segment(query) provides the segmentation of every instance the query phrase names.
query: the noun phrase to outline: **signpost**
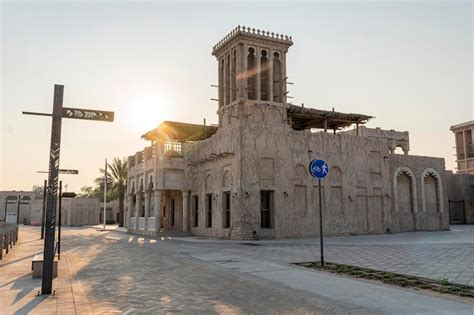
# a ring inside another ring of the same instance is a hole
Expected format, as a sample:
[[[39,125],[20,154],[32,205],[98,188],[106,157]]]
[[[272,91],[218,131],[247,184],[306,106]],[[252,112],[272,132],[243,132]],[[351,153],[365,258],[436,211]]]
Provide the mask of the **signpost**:
[[[312,176],[318,179],[319,197],[319,208],[320,230],[320,254],[321,266],[324,267],[324,260],[323,239],[323,229],[322,206],[322,202],[321,183],[321,179],[323,179],[328,175],[329,171],[329,167],[324,160],[315,159],[310,162],[309,167],[309,171]]]
[[[86,109],[72,108],[68,108],[64,107],[62,110],[62,117],[64,118],[83,119],[88,120],[107,121],[112,122],[114,119],[114,112],[106,111],[94,110]]]
[[[68,169],[59,169],[59,174],[67,174],[72,175],[76,175],[80,172],[78,170]],[[37,173],[48,173],[48,171],[37,171]]]
[[[45,113],[23,112],[23,114],[45,116],[52,116],[52,121],[51,138],[49,160],[48,187],[45,230],[44,243],[42,282],[41,294],[52,294],[53,267],[56,215],[58,192],[58,182],[60,155],[61,132],[62,118],[80,119],[112,122],[114,118],[114,113],[104,111],[74,108],[63,108],[63,103],[64,85],[55,85],[54,88],[53,114]]]

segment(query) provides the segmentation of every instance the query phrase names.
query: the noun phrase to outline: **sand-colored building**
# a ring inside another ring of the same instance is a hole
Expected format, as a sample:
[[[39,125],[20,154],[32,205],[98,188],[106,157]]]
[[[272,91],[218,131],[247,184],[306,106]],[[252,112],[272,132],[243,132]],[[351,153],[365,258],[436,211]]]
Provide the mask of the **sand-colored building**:
[[[99,198],[91,198],[77,197],[75,198],[62,198],[62,203],[61,207],[62,211],[61,216],[61,221],[63,225],[72,226],[94,225],[99,224],[100,221],[99,216],[100,212],[99,205]]]
[[[144,134],[143,138],[150,141],[150,146],[128,158],[129,169],[126,224],[131,233],[156,234],[162,230],[184,231],[199,236],[236,239],[304,237],[317,236],[319,232],[318,183],[309,175],[308,166],[312,159],[319,158],[326,160],[330,166],[329,177],[322,181],[324,212],[324,232],[329,235],[356,234],[448,229],[448,216],[445,163],[443,158],[409,155],[409,133],[362,126],[373,117],[369,115],[336,112],[294,105],[287,103],[287,72],[286,55],[293,42],[291,37],[253,29],[238,27],[227,35],[212,48],[217,61],[218,79],[217,126],[198,125],[179,122],[163,122],[159,127]],[[405,154],[395,154],[396,147],[401,147]]]
[[[19,213],[18,223],[22,223],[31,224],[31,204],[35,201],[35,196],[34,192],[30,191],[0,191],[0,221],[4,221],[12,223],[17,223],[17,214]]]
[[[469,121],[464,123],[463,123],[452,126],[450,129],[455,135],[456,160],[457,166],[457,174],[470,174],[474,175],[474,121]]]
[[[458,124],[451,127],[450,130],[454,133],[455,141],[457,172],[449,177],[449,187],[448,194],[449,198],[450,220],[451,224],[474,224],[474,136],[474,121],[467,122]]]

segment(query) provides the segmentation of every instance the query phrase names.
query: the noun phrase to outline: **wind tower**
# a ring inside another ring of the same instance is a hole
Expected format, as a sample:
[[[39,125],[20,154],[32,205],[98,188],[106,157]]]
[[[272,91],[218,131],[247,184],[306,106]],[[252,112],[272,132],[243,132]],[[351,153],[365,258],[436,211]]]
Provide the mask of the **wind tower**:
[[[266,115],[265,119],[257,115],[251,119],[256,120],[271,122],[271,116],[275,116],[276,122],[281,123],[286,119],[285,105],[287,100],[286,54],[289,47],[293,44],[291,36],[284,35],[252,28],[238,26],[228,34],[213,47],[212,53],[218,60],[218,106],[219,128],[225,127],[239,121],[243,121],[262,106],[275,110],[282,115]]]

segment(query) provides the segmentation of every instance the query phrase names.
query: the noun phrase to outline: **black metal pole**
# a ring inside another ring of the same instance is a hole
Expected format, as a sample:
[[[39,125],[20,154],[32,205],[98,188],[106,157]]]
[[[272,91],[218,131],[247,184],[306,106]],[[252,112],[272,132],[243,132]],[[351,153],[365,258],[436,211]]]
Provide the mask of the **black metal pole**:
[[[5,215],[4,220],[6,223],[7,219],[7,213],[8,199],[7,200],[8,196],[5,196]]]
[[[59,213],[58,224],[58,260],[60,260],[60,254],[61,236],[61,217],[62,193],[62,181],[60,181],[59,184],[59,204],[58,209]]]
[[[47,180],[44,180],[43,195],[43,201],[41,217],[41,239],[44,239],[44,235],[45,217],[45,211],[47,186]]]
[[[19,221],[21,220],[19,220],[20,208],[20,203],[21,197],[22,196],[18,195],[17,204],[17,218],[16,222],[18,226],[19,225]]]
[[[48,183],[48,189],[45,230],[43,266],[42,275],[42,283],[41,294],[52,294],[53,269],[56,216],[58,181],[59,164],[60,158],[61,126],[62,122],[63,95],[64,89],[64,85],[55,85],[54,90],[54,97],[52,119],[52,123],[49,166]]]
[[[321,266],[324,267],[324,260],[323,241],[323,227],[322,208],[322,202],[321,183],[321,179],[318,179],[319,193],[319,204],[320,228],[320,246]]]

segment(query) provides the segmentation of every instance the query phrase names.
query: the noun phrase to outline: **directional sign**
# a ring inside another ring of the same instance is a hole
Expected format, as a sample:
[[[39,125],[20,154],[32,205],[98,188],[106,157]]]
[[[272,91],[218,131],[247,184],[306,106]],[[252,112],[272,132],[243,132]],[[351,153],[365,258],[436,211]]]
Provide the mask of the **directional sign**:
[[[72,192],[63,192],[62,195],[63,198],[74,198],[78,195],[76,193]]]
[[[62,174],[73,174],[75,175],[79,173],[79,171],[78,170],[68,169],[59,169],[59,173]],[[48,173],[48,171],[37,171],[37,173]]]
[[[325,178],[328,174],[329,172],[329,168],[327,164],[324,160],[320,160],[316,159],[310,162],[309,167],[309,171],[312,176],[316,178],[321,179]]]
[[[78,174],[79,172],[78,170],[68,169],[59,169],[59,173],[62,174]]]
[[[81,119],[86,120],[107,121],[112,122],[114,119],[114,112],[107,111],[93,110],[88,109],[70,108],[62,107],[62,117],[64,118]]]

